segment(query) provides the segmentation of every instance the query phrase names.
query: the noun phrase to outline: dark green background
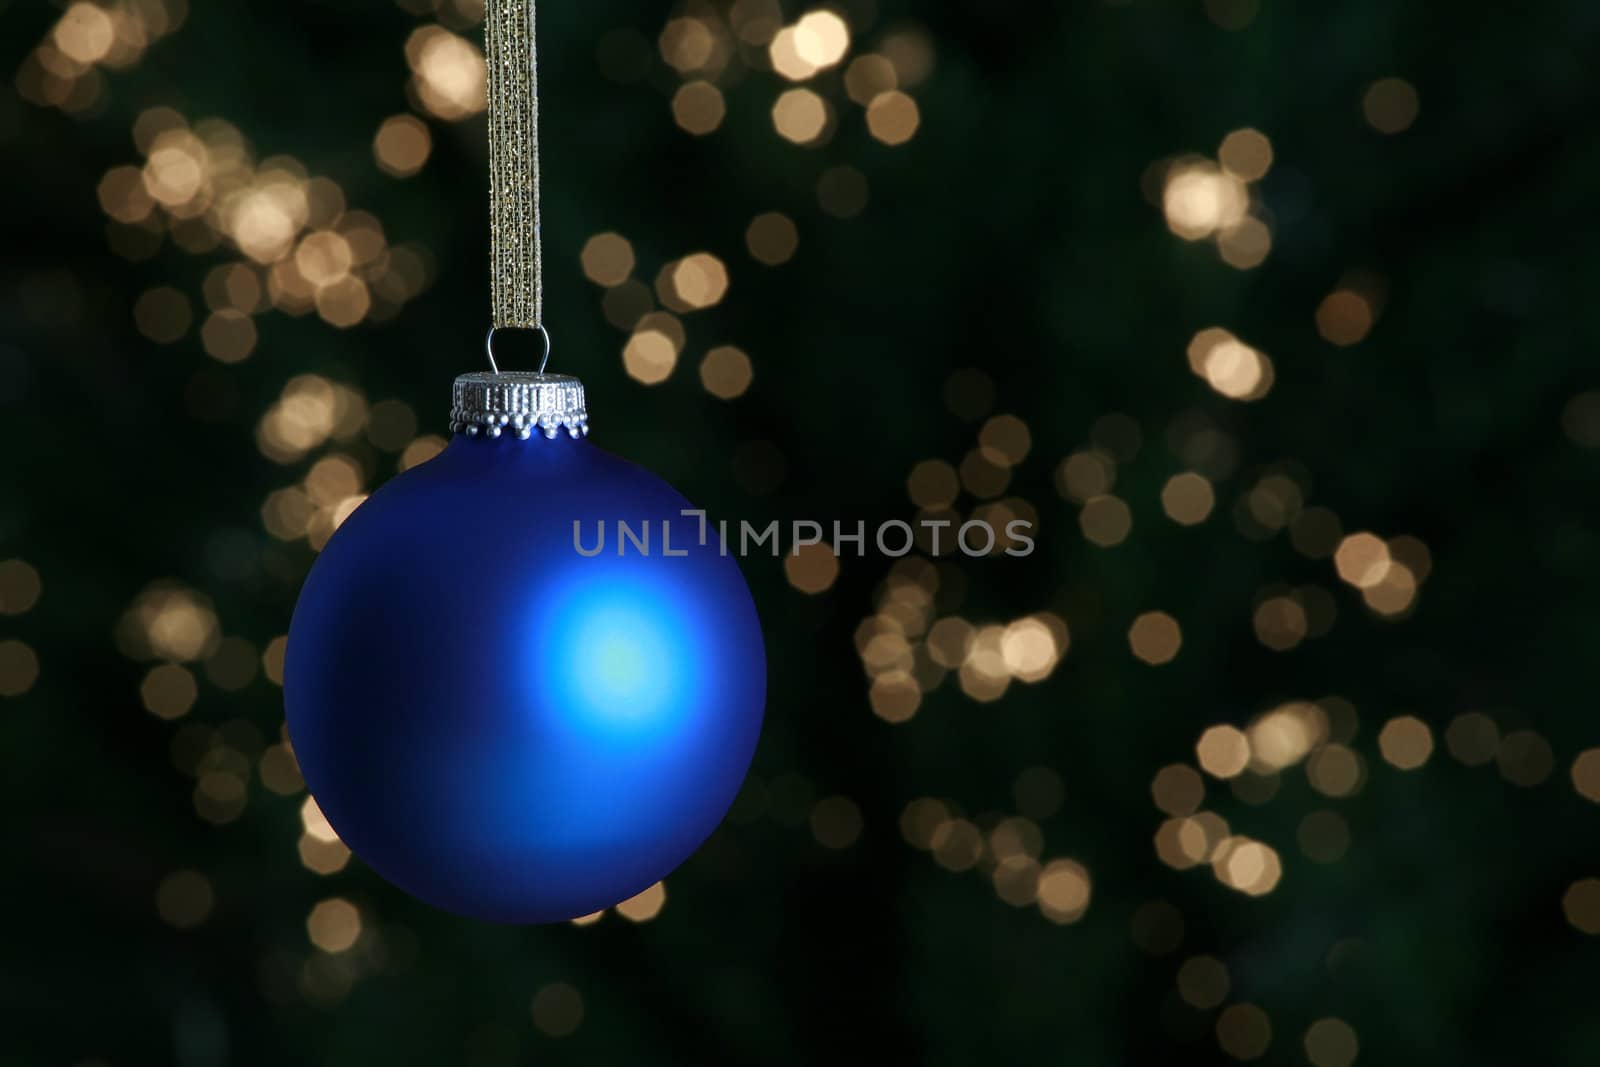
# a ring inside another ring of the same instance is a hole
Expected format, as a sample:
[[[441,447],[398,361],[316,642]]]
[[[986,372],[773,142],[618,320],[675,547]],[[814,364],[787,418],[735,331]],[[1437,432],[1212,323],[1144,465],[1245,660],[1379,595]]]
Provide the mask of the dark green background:
[[[1566,887],[1600,871],[1592,840],[1600,816],[1567,779],[1572,758],[1594,743],[1597,454],[1563,434],[1563,408],[1599,382],[1593,204],[1600,173],[1595,5],[1266,5],[1242,30],[1222,30],[1199,3],[883,2],[852,51],[913,18],[937,46],[917,137],[899,149],[876,143],[833,72],[817,80],[841,119],[829,145],[802,149],[776,137],[767,112],[783,84],[769,71],[725,79],[729,119],[703,140],[675,128],[667,102],[678,79],[653,50],[671,6],[588,0],[541,4],[549,316],[559,369],[585,378],[599,444],[658,472],[715,515],[756,520],[912,518],[904,480],[918,460],[961,461],[982,424],[953,414],[943,396],[952,371],[977,366],[1034,437],[1010,490],[1040,512],[1039,552],[1027,560],[964,561],[963,617],[987,622],[1051,609],[1072,627],[1072,650],[1048,681],[978,705],[948,679],[904,726],[875,718],[853,638],[890,563],[847,559],[838,584],[816,598],[796,592],[769,558],[744,567],[767,627],[772,693],[754,779],[859,804],[865,828],[853,847],[830,851],[782,810],[728,825],[668,882],[668,904],[654,922],[512,930],[459,921],[406,899],[359,866],[323,879],[298,863],[299,803],[252,784],[245,815],[223,828],[201,821],[168,749],[177,730],[140,707],[144,672],[113,643],[115,621],[152,580],[175,579],[211,597],[224,630],[262,646],[284,630],[311,549],[271,540],[258,517],[265,495],[304,476],[260,455],[254,426],[293,375],[312,372],[414,405],[427,432],[443,433],[450,376],[477,368],[487,318],[484,121],[432,121],[434,157],[415,179],[385,177],[369,149],[381,119],[406,110],[404,40],[425,18],[379,3],[204,4],[80,116],[23,101],[13,75],[60,14],[39,0],[1,2],[0,558],[25,558],[44,579],[39,605],[0,628],[38,651],[38,684],[0,707],[6,837],[0,953],[0,1064],[1227,1063],[1210,1013],[1183,1004],[1174,977],[1185,958],[1210,953],[1272,1024],[1266,1063],[1306,1063],[1305,1028],[1331,1015],[1356,1029],[1363,1063],[1588,1064],[1600,1061],[1596,943],[1563,918]],[[166,347],[139,336],[131,308],[146,288],[172,284],[200,306],[201,279],[228,251],[198,257],[170,246],[137,264],[111,254],[95,187],[110,167],[141,163],[129,127],[155,104],[235,123],[263,156],[289,153],[436,259],[435,283],[393,322],[348,330],[268,312],[250,360],[222,367],[190,335]],[[1150,782],[1210,725],[1333,693],[1355,704],[1368,781],[1356,796],[1329,801],[1291,767],[1270,803],[1249,806],[1212,781],[1207,805],[1281,853],[1283,881],[1260,899],[1156,860]],[[1042,824],[1046,857],[1075,857],[1093,875],[1093,904],[1072,926],[1003,903],[980,872],[950,873],[902,839],[898,817],[914,797],[938,796],[981,822],[1015,810],[1015,776],[1043,764],[1062,776],[1066,803]],[[721,306],[686,316],[690,344],[670,382],[648,389],[629,379],[578,250],[607,229],[632,239],[647,282],[664,262],[704,248],[728,263],[733,285]],[[1278,162],[1256,190],[1275,245],[1261,267],[1242,272],[1170,234],[1139,186],[1152,161],[1215,146],[1243,125],[1270,136]],[[1420,537],[1435,562],[1414,613],[1380,620],[1324,561],[1237,528],[1235,507],[1263,473],[1285,469],[1348,529]],[[1053,483],[1054,467],[1111,411],[1136,419],[1145,442],[1115,486],[1134,511],[1132,536],[1110,550],[1088,543]],[[351,898],[393,951],[332,1004],[298,994],[309,908],[330,894]],[[1159,488],[1185,465],[1167,444],[1170,425],[1197,410],[1231,437],[1239,457],[1209,522],[1188,530],[1162,516]],[[1549,740],[1555,768],[1535,787],[1450,758],[1443,731],[1469,709]],[[1221,324],[1272,356],[1278,383],[1259,403],[1225,400],[1189,371],[1183,349],[1197,329]],[[1330,633],[1280,653],[1256,640],[1251,610],[1272,585],[1322,586],[1339,608]],[[1339,349],[1317,335],[1316,306],[1352,270],[1381,279],[1387,299],[1368,339]],[[184,724],[248,721],[270,739],[281,726],[281,692],[264,678],[237,694],[207,685]],[[210,877],[217,905],[203,926],[179,933],[157,915],[157,884],[183,867]],[[1421,117],[1406,133],[1384,137],[1362,120],[1361,94],[1385,75],[1416,85]],[[1437,748],[1425,769],[1402,774],[1379,758],[1378,727],[1403,712],[1432,724]],[[708,397],[694,372],[703,351],[729,342],[752,354],[755,386],[731,404]],[[1178,618],[1186,640],[1175,663],[1152,669],[1129,654],[1129,622],[1156,607]],[[777,209],[798,222],[800,253],[784,268],[757,265],[742,246],[750,217]],[[1337,864],[1310,863],[1294,842],[1300,818],[1319,807],[1341,812],[1353,843]],[[844,162],[866,174],[872,198],[860,218],[837,220],[818,207],[818,176]],[[529,1001],[554,980],[579,989],[586,1013],[576,1033],[555,1039],[534,1026]],[[603,78],[596,49],[617,28],[635,30],[653,58],[642,81]],[[1179,943],[1136,944],[1134,917],[1158,900],[1182,916]],[[394,458],[357,445],[375,482],[394,474]],[[218,544],[247,546],[247,565],[217,570]]]

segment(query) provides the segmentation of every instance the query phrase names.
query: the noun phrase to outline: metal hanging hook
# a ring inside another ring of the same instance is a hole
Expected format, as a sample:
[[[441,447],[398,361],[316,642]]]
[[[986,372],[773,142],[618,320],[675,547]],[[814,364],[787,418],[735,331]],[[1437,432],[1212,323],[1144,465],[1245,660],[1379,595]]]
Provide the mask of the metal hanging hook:
[[[512,327],[490,327],[487,334],[485,344],[486,353],[492,373],[497,375],[501,373],[497,363],[494,351],[494,344],[496,333],[509,329],[521,330],[526,329],[539,334],[542,340],[543,350],[537,373],[544,375],[551,354],[552,342],[547,330],[542,324],[530,328]]]

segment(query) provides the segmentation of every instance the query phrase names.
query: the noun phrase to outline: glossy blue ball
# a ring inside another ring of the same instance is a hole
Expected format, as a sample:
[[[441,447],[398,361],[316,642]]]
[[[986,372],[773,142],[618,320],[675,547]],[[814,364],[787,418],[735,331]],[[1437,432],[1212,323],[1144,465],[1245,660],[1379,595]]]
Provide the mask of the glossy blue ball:
[[[288,731],[308,787],[341,839],[385,879],[421,899],[456,914],[508,923],[552,922],[594,913],[646,889],[684,861],[716,828],[741,786],[757,744],[767,687],[764,644],[753,601],[735,560],[724,554],[714,524],[705,535],[688,502],[657,477],[578,438],[518,440],[509,433],[498,440],[458,436],[440,456],[388,482],[345,521],[313,566],[292,619],[284,677]]]

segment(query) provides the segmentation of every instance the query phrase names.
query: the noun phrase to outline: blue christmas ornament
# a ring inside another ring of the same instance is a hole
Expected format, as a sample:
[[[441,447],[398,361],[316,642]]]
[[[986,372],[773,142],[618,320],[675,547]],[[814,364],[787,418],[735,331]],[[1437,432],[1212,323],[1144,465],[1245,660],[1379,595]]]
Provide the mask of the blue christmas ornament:
[[[431,904],[462,915],[508,923],[555,922],[606,909],[649,887],[683,862],[718,825],[742,784],[758,740],[765,697],[765,653],[757,613],[737,564],[670,485],[589,443],[582,386],[573,378],[541,374],[469,374],[456,381],[455,438],[441,455],[384,485],[339,528],[312,569],[294,614],[286,651],[285,696],[290,737],[311,793],[342,840],[385,879]]]

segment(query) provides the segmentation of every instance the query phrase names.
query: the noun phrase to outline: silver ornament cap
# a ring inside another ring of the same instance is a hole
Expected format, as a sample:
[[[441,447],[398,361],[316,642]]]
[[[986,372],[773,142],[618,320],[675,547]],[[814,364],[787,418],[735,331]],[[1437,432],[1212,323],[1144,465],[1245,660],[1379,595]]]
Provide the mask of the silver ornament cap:
[[[584,388],[580,380],[573,376],[528,372],[473,372],[456,377],[452,391],[451,432],[493,438],[508,434],[527,441],[535,432],[553,440],[563,428],[574,439],[588,435],[589,430]]]

